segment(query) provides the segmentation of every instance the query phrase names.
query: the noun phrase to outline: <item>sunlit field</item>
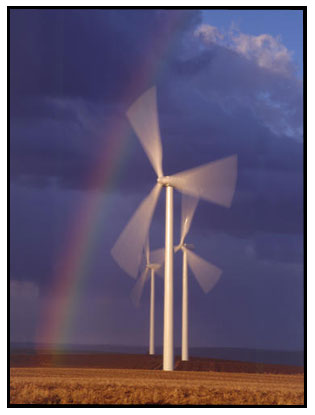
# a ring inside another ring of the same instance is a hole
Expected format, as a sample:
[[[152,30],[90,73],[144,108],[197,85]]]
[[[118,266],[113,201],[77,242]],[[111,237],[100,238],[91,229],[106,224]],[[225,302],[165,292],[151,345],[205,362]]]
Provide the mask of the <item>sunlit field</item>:
[[[177,370],[170,372],[159,370],[98,368],[50,367],[11,367],[10,398],[10,404],[87,404],[152,405],[304,405],[304,373],[238,373],[217,371]]]

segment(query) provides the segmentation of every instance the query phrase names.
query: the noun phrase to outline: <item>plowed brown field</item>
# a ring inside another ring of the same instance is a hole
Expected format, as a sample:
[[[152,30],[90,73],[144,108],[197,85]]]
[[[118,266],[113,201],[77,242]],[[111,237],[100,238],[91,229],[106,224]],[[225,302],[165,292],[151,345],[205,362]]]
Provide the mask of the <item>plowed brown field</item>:
[[[304,405],[304,383],[303,368],[290,366],[270,365],[258,365],[250,363],[222,361],[223,360],[192,358],[191,362],[176,362],[176,370],[172,372],[159,371],[162,361],[160,356],[153,357],[140,355],[62,355],[56,356],[40,354],[36,355],[13,355],[11,359],[10,404],[75,404],[166,405]]]

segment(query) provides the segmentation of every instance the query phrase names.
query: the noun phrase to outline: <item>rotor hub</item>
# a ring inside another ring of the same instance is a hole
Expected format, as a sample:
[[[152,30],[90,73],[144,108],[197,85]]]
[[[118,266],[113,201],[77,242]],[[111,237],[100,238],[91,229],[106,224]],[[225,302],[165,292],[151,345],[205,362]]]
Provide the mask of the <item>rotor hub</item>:
[[[163,186],[171,186],[170,181],[170,176],[162,176],[157,178],[157,182]]]
[[[161,264],[153,263],[151,263],[146,266],[146,267],[151,270],[154,270],[155,271],[161,267]]]

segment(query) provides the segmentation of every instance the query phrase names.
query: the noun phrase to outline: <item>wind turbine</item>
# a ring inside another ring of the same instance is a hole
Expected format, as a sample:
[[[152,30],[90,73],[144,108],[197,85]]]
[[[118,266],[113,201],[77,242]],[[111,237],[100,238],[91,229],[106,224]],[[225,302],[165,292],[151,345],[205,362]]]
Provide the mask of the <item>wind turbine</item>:
[[[194,214],[199,200],[186,195],[182,195],[182,206],[181,229],[181,236],[179,244],[174,248],[174,252],[182,251],[182,332],[182,361],[189,361],[188,344],[188,265],[195,276],[199,284],[204,292],[207,293],[211,290],[220,278],[222,271],[218,268],[192,252],[195,246],[185,243],[185,239],[189,231]]]
[[[136,279],[141,259],[141,256],[156,205],[162,186],[166,188],[165,248],[164,295],[164,324],[163,347],[163,370],[174,370],[173,323],[173,214],[173,189],[175,188],[181,192],[213,202],[223,206],[229,207],[233,196],[236,181],[237,161],[236,154],[171,176],[164,176],[162,168],[162,148],[159,128],[156,95],[156,88],[152,87],[141,95],[131,106],[127,112],[127,116],[140,141],[143,148],[148,157],[157,176],[157,181],[150,193],[142,202],[120,235],[111,251],[113,257],[123,270]]]
[[[143,271],[137,281],[132,291],[131,296],[134,305],[138,307],[140,302],[145,282],[146,282],[150,271],[151,275],[151,280],[150,303],[150,325],[149,348],[149,354],[153,356],[155,352],[154,343],[154,325],[155,293],[155,271],[161,267],[161,264],[155,263],[151,263],[150,258],[150,253],[148,239],[145,248],[145,267]]]

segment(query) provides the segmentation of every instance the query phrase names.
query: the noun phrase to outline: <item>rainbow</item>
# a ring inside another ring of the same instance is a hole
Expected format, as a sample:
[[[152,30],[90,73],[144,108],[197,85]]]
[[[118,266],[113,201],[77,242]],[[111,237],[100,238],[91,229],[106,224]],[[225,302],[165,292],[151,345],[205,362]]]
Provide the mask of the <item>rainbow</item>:
[[[100,218],[104,216],[104,209],[109,209],[103,196],[98,192],[90,192],[88,202],[78,207],[69,230],[65,248],[58,262],[58,267],[51,278],[52,284],[49,290],[49,299],[44,303],[36,336],[36,343],[44,343],[48,345],[61,345],[66,335],[70,332],[73,320],[80,301],[80,288],[87,277],[87,269],[93,248],[97,242]],[[143,93],[145,89],[155,84],[157,78],[163,67],[163,61],[171,51],[182,24],[186,22],[186,13],[179,10],[170,10],[163,22],[162,29],[159,33],[154,33],[147,41],[147,47],[143,52],[140,70],[130,78],[128,88],[121,97],[121,102],[131,102]],[[127,123],[118,123],[113,122],[108,131],[99,151],[99,158],[87,181],[87,187],[107,190],[117,185],[119,174],[123,166],[123,161],[127,156],[127,144],[131,129]],[[149,58],[154,50],[154,60]]]

